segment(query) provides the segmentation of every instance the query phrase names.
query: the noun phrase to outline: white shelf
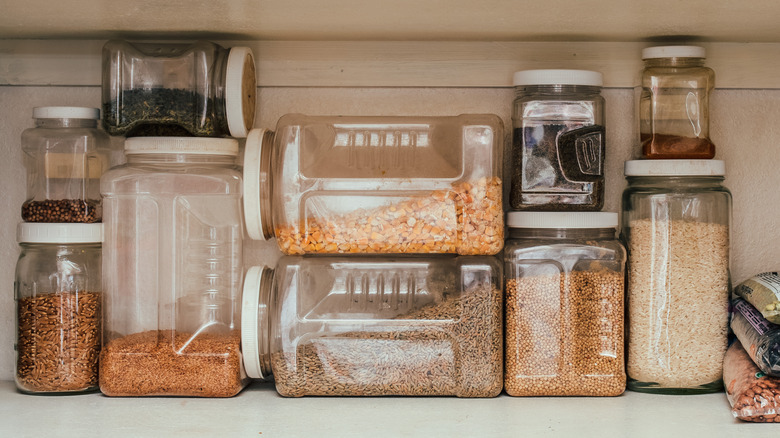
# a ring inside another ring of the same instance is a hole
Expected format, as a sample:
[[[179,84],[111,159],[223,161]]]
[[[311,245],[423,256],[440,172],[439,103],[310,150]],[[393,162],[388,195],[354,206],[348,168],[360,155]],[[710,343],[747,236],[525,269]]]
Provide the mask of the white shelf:
[[[568,437],[703,437],[741,436],[753,438],[778,437],[778,429],[772,425],[745,423],[733,419],[725,394],[686,396],[653,395],[628,392],[617,398],[515,398],[503,395],[492,399],[424,398],[387,397],[383,398],[281,398],[269,384],[253,384],[236,397],[228,399],[177,398],[173,397],[111,398],[96,394],[68,396],[34,396],[17,393],[12,382],[0,382],[0,437],[34,437],[55,436],[78,437],[100,436],[123,437],[154,436],[198,438],[202,437],[375,437]]]

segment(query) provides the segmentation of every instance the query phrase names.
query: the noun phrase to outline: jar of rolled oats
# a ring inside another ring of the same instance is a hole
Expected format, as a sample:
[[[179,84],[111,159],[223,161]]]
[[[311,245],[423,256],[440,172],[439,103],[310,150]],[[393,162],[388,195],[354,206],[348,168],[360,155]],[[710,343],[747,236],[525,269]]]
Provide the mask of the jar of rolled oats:
[[[254,239],[276,238],[281,251],[286,254],[415,253],[452,253],[464,255],[495,255],[503,248],[502,167],[503,124],[496,115],[463,115],[452,117],[366,117],[308,116],[292,114],[280,118],[275,131],[253,130],[247,138],[244,166],[244,208],[248,234]]]

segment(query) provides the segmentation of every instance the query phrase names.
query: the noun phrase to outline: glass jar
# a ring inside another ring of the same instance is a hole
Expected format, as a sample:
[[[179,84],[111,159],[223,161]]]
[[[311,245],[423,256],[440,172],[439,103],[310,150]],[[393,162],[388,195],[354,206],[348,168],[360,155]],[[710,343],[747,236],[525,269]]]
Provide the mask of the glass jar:
[[[623,304],[626,251],[616,236],[617,214],[604,212],[510,212],[507,216],[509,235],[504,252],[506,285],[505,391],[511,396],[616,396],[624,393],[626,382],[624,363],[624,309]]]
[[[104,260],[106,302],[106,332],[100,363],[100,388],[104,394],[114,396],[166,395],[225,397],[236,395],[247,382],[242,372],[240,352],[240,291],[242,271],[241,177],[236,165],[238,142],[233,139],[138,137],[125,141],[126,164],[112,169],[103,176],[101,188],[104,197],[105,227]]]
[[[510,203],[513,210],[540,210],[597,211],[604,207],[604,167],[605,151],[604,100],[600,93],[603,77],[599,72],[576,70],[527,70],[516,72],[514,76],[515,96],[513,107],[513,158]]]
[[[645,48],[642,52],[644,67],[642,74],[642,87],[640,99],[640,139],[642,146],[642,157],[649,159],[712,159],[715,154],[715,145],[709,140],[709,95],[713,88],[715,79],[713,70],[704,66],[705,48],[696,46],[662,46]]]
[[[33,111],[35,127],[24,131],[21,138],[24,161],[27,173],[27,198],[22,207],[22,219],[27,222],[72,223],[89,223],[100,222],[102,218],[101,199],[99,189],[99,178],[109,166],[110,153],[108,136],[97,128],[99,110],[95,108],[69,107],[36,107]]]
[[[115,40],[107,42],[103,48],[103,81],[102,86],[103,124],[108,134],[123,136],[164,136],[245,137],[253,125],[256,105],[256,77],[254,60],[251,50],[246,47],[224,48],[212,42],[200,41],[190,44],[154,43],[133,43]]]
[[[722,160],[637,160],[625,162],[625,170],[628,186],[623,194],[623,212],[622,235],[629,254],[627,300],[628,316],[627,368],[629,389],[645,392],[684,394],[721,391],[722,361],[727,345],[728,301],[730,290],[729,259],[729,239],[731,212],[731,194],[723,185],[725,166]]]
[[[253,378],[266,379],[272,374],[278,393],[285,397],[316,396],[430,396],[495,397],[502,390],[502,300],[500,263],[495,257],[416,257],[394,258],[324,256],[320,257],[282,257],[274,269],[250,268],[244,285],[242,327],[242,344],[247,374]]]
[[[455,253],[463,255],[495,255],[503,248],[503,219],[501,178],[503,125],[496,115],[464,115],[452,117],[368,117],[308,116],[293,114],[280,118],[275,132],[254,130],[247,139],[244,162],[245,188],[244,203],[248,235],[254,239],[276,238],[282,252],[289,255],[323,253]]]
[[[101,346],[102,328],[101,256],[102,224],[60,224],[20,223],[17,229],[17,239],[22,249],[16,266],[15,283],[16,317],[16,347],[15,380],[18,390],[27,393],[75,393],[96,390],[98,386],[98,358]]]

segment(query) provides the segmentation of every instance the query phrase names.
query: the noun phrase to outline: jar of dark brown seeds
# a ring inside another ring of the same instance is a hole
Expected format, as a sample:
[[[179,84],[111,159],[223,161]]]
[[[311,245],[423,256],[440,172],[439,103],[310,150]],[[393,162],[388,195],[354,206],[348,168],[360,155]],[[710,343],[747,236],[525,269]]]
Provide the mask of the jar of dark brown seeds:
[[[16,266],[15,286],[16,314],[16,347],[15,382],[20,391],[27,393],[73,393],[96,390],[98,386],[98,361],[101,345],[102,321],[101,256],[102,224],[50,224],[20,223],[18,229],[18,240],[22,249]]]
[[[316,396],[431,396],[494,397],[501,393],[503,360],[501,265],[494,257],[419,257],[393,258],[324,256],[312,258],[300,257],[283,257],[275,269],[250,268],[245,282],[242,315],[242,345],[245,369],[249,377],[263,379],[273,375],[277,391],[285,397]]]
[[[506,304],[505,373],[504,387],[511,396],[618,396],[624,391],[626,384],[624,361],[624,277],[626,251],[615,235],[618,221],[617,213],[597,212],[510,212],[507,217],[510,237],[505,244]]]
[[[109,165],[110,153],[108,136],[98,128],[99,110],[95,108],[67,107],[37,107],[32,111],[36,127],[25,130],[22,135],[22,146],[27,174],[27,198],[22,207],[22,219],[27,222],[68,223],[88,223],[101,222],[100,178]]]

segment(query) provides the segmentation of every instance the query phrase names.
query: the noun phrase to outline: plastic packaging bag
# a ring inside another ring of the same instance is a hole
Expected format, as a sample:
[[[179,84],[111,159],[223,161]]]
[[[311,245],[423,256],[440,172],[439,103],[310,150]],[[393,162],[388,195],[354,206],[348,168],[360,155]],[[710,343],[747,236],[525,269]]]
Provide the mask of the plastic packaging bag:
[[[775,324],[780,324],[780,273],[776,272],[766,272],[757,275],[741,283],[734,289],[734,293],[743,298],[760,312],[769,321]]]
[[[730,346],[725,355],[723,377],[728,399],[732,407],[732,414],[737,418],[744,421],[759,422],[771,422],[780,423],[780,379],[764,375],[754,364],[738,340]]]
[[[732,301],[733,313],[731,324],[731,328],[754,362],[763,373],[776,377],[780,377],[780,326],[770,323],[752,306],[740,297]]]

